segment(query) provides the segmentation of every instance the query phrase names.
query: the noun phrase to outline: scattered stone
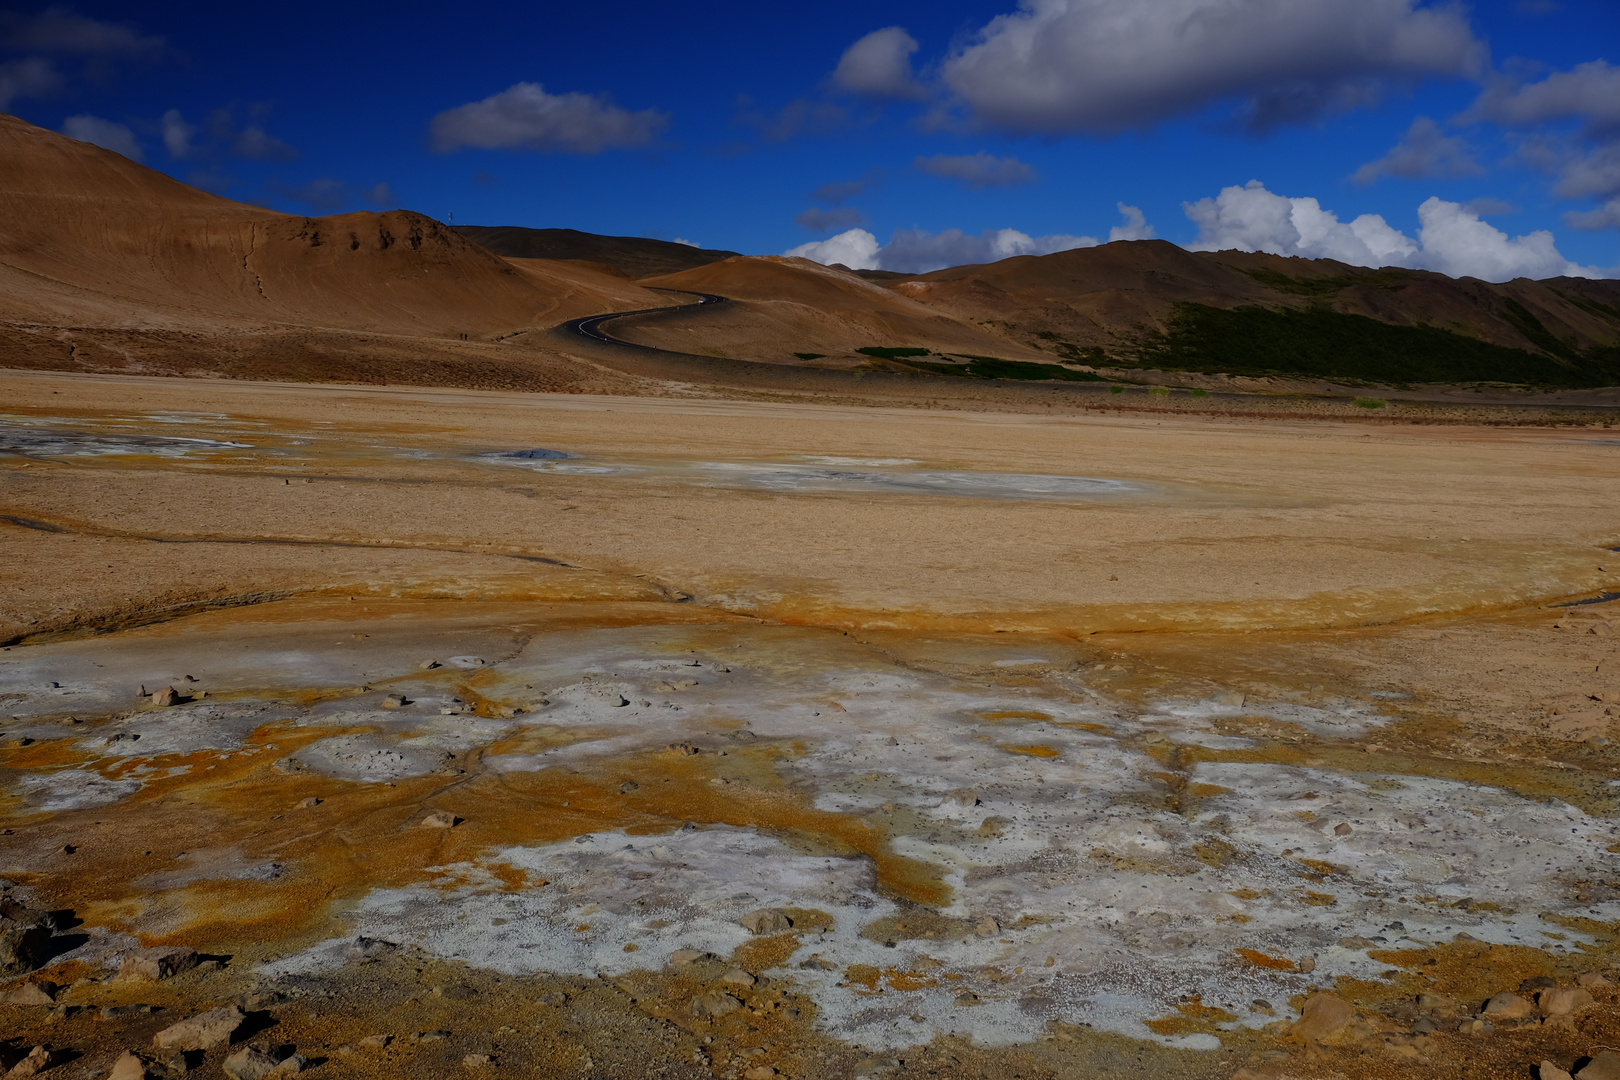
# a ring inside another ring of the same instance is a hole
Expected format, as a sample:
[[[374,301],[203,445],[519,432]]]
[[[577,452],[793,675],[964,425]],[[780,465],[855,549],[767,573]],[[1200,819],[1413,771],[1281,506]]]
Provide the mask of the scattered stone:
[[[359,936],[346,947],[346,955],[352,960],[373,959],[396,952],[400,947],[397,943],[363,936]]]
[[[1301,1019],[1293,1024],[1291,1031],[1296,1038],[1307,1043],[1317,1042],[1333,1036],[1347,1028],[1355,1017],[1354,1008],[1344,999],[1326,992],[1320,992],[1310,996],[1303,1005]]]
[[[1453,1002],[1449,999],[1442,996],[1426,993],[1417,995],[1416,1004],[1420,1010],[1433,1011],[1448,1009],[1453,1007]]]
[[[256,1047],[247,1046],[228,1056],[223,1063],[222,1068],[225,1074],[233,1080],[262,1080],[276,1070],[280,1063],[278,1058]]]
[[[291,1075],[298,1074],[310,1066],[311,1062],[309,1058],[299,1053],[294,1053],[281,1061],[272,1072],[271,1076]]]
[[[372,1048],[383,1048],[389,1045],[393,1040],[393,1036],[386,1034],[375,1034],[364,1037],[359,1040],[359,1045],[363,1047]]]
[[[639,785],[633,781],[626,781],[617,788],[619,794],[628,794],[639,789]]]
[[[779,909],[763,908],[748,913],[738,920],[741,925],[757,936],[780,933],[791,930],[793,925],[791,919]]]
[[[1246,701],[1246,694],[1235,690],[1220,690],[1211,695],[1208,700],[1214,704],[1229,707],[1242,707]]]
[[[383,699],[379,704],[380,708],[388,710],[396,710],[404,707],[412,702],[403,695],[397,694],[390,694]]]
[[[472,987],[462,983],[450,983],[435,986],[432,991],[433,996],[449,1000],[467,1000],[478,995],[478,991]]]
[[[46,914],[26,908],[8,898],[0,902],[0,979],[26,973],[42,965],[49,958],[49,945],[52,929],[50,917]]]
[[[982,1002],[979,996],[973,991],[963,991],[955,997],[954,1004],[960,1007],[970,1007],[980,1005]]]
[[[755,977],[743,969],[738,968],[728,971],[720,977],[719,981],[728,984],[746,987],[752,987],[756,981]]]
[[[464,1056],[462,1062],[465,1067],[472,1068],[480,1068],[490,1066],[495,1063],[495,1059],[491,1056],[487,1054],[477,1053],[472,1053]]]
[[[1341,823],[1335,826],[1334,831],[1335,835],[1340,836],[1347,836],[1353,834],[1353,827],[1347,823]]]
[[[1587,1005],[1593,1004],[1594,1000],[1593,995],[1584,988],[1566,988],[1543,990],[1538,996],[1537,1001],[1544,1016],[1551,1017],[1566,1016]]]
[[[0,1003],[24,1006],[47,1005],[54,1004],[59,987],[53,981],[25,982],[0,996]]]
[[[1169,741],[1163,733],[1155,730],[1149,730],[1142,733],[1142,741],[1149,745],[1162,745]]]
[[[1358,950],[1362,950],[1374,947],[1375,943],[1369,939],[1361,936],[1351,936],[1337,940],[1337,945],[1344,948]]]
[[[1598,1052],[1584,1068],[1574,1074],[1575,1080],[1620,1080],[1620,1053],[1606,1049]]]
[[[743,1007],[743,1002],[724,991],[708,991],[694,996],[691,1000],[689,1008],[694,1015],[702,1017],[723,1017]]]
[[[285,1002],[289,998],[284,992],[277,990],[256,990],[242,994],[236,999],[236,1003],[247,1012],[260,1011]]]
[[[743,1073],[744,1080],[771,1080],[778,1075],[777,1070],[772,1067],[762,1065],[749,1068]]]
[[[235,1006],[222,1006],[205,1012],[160,1031],[154,1037],[154,1045],[160,1049],[205,1050],[228,1043],[245,1020],[243,1012]]]
[[[694,756],[701,752],[700,748],[689,742],[669,744],[665,749],[665,753],[670,753],[677,754],[681,756]]]
[[[428,659],[420,662],[417,666],[419,670],[433,670],[442,666],[439,661],[432,659]]]
[[[899,1063],[895,1058],[874,1056],[866,1059],[856,1065],[853,1071],[853,1076],[857,1078],[869,1077],[898,1067]]]
[[[187,947],[156,947],[136,950],[123,954],[117,978],[141,981],[160,981],[188,971],[196,967],[198,963],[198,955],[195,949]]]
[[[1487,1002],[1482,1014],[1494,1020],[1512,1020],[1521,1019],[1530,1015],[1532,1011],[1531,1003],[1516,993],[1505,991],[1494,996]]]
[[[832,971],[837,970],[837,965],[825,959],[818,954],[812,955],[798,965],[801,970],[813,970]]]
[[[541,995],[537,1000],[537,1004],[554,1007],[563,1005],[567,1002],[568,998],[567,994],[559,991],[553,991]]]
[[[452,828],[462,823],[464,819],[443,811],[430,814],[420,823],[420,827],[431,828]]]
[[[155,1080],[169,1075],[169,1070],[127,1049],[117,1060],[105,1080]]]
[[[1538,1080],[1572,1080],[1571,1074],[1548,1060],[1543,1060],[1538,1068]]]
[[[1610,979],[1600,973],[1588,972],[1577,976],[1576,981],[1578,985],[1588,988],[1607,988],[1615,985]]]
[[[415,1033],[414,1038],[418,1041],[437,1041],[449,1037],[451,1033],[447,1030],[439,1029],[420,1032]]]
[[[98,1013],[102,1020],[117,1020],[139,1015],[148,1015],[155,1011],[154,1007],[148,1004],[134,1003],[114,1006],[103,1006]]]
[[[323,800],[317,797],[309,796],[300,801],[299,808],[312,808],[321,804]]]
[[[159,707],[167,707],[175,705],[179,699],[179,695],[173,686],[167,686],[153,693],[151,699],[153,705]]]
[[[1533,976],[1523,980],[1517,990],[1522,995],[1528,994],[1532,995],[1539,991],[1554,988],[1558,985],[1556,980],[1548,976]]]
[[[1255,999],[1251,1002],[1250,1011],[1260,1015],[1275,1016],[1275,1008],[1270,1002],[1264,999]]]
[[[45,1045],[35,1045],[29,1054],[11,1068],[5,1075],[7,1080],[24,1080],[24,1078],[32,1077],[50,1068],[60,1060],[58,1054]]]
[[[973,930],[976,935],[985,937],[992,936],[1000,932],[1000,924],[992,916],[985,916],[975,923]]]
[[[971,789],[959,789],[947,793],[942,802],[941,806],[953,806],[966,809],[980,805],[980,801],[975,791]]]

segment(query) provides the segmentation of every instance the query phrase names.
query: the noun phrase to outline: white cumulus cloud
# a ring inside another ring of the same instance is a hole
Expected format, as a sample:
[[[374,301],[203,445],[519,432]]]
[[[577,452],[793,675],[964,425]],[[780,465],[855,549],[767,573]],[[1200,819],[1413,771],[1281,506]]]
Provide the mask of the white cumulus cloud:
[[[1154,227],[1146,221],[1142,210],[1138,207],[1119,202],[1116,206],[1125,220],[1121,225],[1111,228],[1109,236],[1109,242],[1128,240],[1142,240],[1154,238],[1155,232]]]
[[[573,92],[552,95],[537,83],[521,82],[491,97],[440,112],[432,119],[430,127],[432,148],[443,153],[465,148],[531,150],[593,155],[605,150],[640,147],[651,143],[668,123],[668,115],[652,108],[633,112],[613,104],[608,95]]]
[[[93,144],[120,154],[136,162],[144,161],[144,152],[132,130],[127,125],[85,114],[66,117],[62,130],[68,137]]]
[[[1469,76],[1484,70],[1487,54],[1459,5],[1428,6],[1417,0],[1020,0],[1018,10],[994,19],[943,63],[942,78],[978,123],[1023,133],[1117,132],[1229,102],[1249,129],[1264,130],[1372,101],[1389,84],[1408,84],[1427,77]]]
[[[977,154],[953,156],[941,154],[930,157],[916,157],[914,167],[926,174],[959,181],[972,191],[993,187],[1010,187],[1033,182],[1036,178],[1036,172],[1031,166],[1013,157],[999,158],[980,150]]]
[[[1433,270],[1453,276],[1471,276],[1501,282],[1515,277],[1602,276],[1600,271],[1568,261],[1557,251],[1552,234],[1542,230],[1513,238],[1482,220],[1474,209],[1437,198],[1427,199],[1418,209],[1420,227],[1416,240],[1389,225],[1381,215],[1364,214],[1345,224],[1312,197],[1289,198],[1271,192],[1259,181],[1223,189],[1218,196],[1184,204],[1184,210],[1201,231],[1191,250],[1237,249],[1311,258],[1328,258],[1360,266],[1398,266]]]
[[[841,264],[854,269],[879,269],[878,260],[879,245],[876,236],[864,229],[855,228],[821,241],[816,241],[797,246],[784,253],[790,257],[801,257],[826,265]]]
[[[955,228],[935,233],[924,230],[897,230],[882,247],[872,233],[859,227],[818,242],[801,245],[784,253],[826,264],[841,263],[854,269],[878,269],[909,273],[921,273],[952,266],[987,263],[1022,255],[1041,255],[1098,244],[1096,238],[1086,236],[1054,235],[1035,237],[1015,229],[993,229],[974,235]]]
[[[846,50],[831,77],[833,85],[848,92],[867,96],[917,99],[926,96],[927,91],[917,82],[913,73],[910,58],[920,45],[903,27],[892,26],[871,32],[857,41]]]

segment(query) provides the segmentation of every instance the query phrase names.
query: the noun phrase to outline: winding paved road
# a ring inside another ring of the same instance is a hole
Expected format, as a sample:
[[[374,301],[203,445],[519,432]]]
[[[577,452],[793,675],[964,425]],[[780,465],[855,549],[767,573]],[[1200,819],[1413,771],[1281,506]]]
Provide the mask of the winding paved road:
[[[692,307],[728,303],[728,298],[719,295],[669,289],[663,291],[697,297],[697,304],[680,304],[663,307],[609,313],[584,317],[562,323],[559,329],[567,333],[574,333],[593,341],[624,347],[646,350],[651,352],[668,353],[672,351],[624,340],[610,335],[602,328],[610,321],[622,318],[666,312],[682,311]]]

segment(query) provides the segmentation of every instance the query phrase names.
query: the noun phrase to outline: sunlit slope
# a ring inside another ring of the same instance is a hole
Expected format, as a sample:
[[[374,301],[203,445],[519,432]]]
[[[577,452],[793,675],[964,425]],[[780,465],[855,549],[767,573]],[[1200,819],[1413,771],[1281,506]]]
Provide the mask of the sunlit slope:
[[[282,214],[209,195],[112,152],[0,115],[0,319],[48,325],[177,329],[278,325],[445,337],[483,337],[595,311],[654,303],[656,297],[607,272],[556,263],[539,272],[517,268],[425,216],[404,210],[313,218]]]
[[[625,327],[624,335],[642,343],[689,350],[698,342],[742,359],[790,359],[795,352],[844,353],[870,346],[921,347],[944,353],[1029,358],[1040,357],[1039,351],[848,272],[794,257],[736,257],[675,274],[643,279],[640,284],[724,295],[738,302],[712,311],[694,312],[688,320],[663,320]]]
[[[1469,380],[1591,385],[1609,382],[1620,368],[1620,281],[1564,278],[1496,284],[1401,268],[1372,269],[1335,262],[1239,252],[1189,252],[1161,240],[1120,242],[1084,249],[947,269],[888,284],[893,292],[1060,356],[1102,365],[1147,366],[1251,374],[1275,372],[1401,381]]]

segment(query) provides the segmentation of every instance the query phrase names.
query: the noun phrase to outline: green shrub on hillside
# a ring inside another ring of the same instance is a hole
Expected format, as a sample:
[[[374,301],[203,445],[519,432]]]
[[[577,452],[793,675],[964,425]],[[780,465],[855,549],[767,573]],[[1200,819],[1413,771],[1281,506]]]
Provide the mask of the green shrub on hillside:
[[[1167,333],[1143,340],[1134,363],[1138,367],[1254,376],[1289,375],[1383,383],[1492,382],[1556,386],[1620,385],[1620,348],[1594,348],[1578,355],[1565,344],[1566,355],[1554,358],[1477,340],[1431,326],[1392,326],[1364,316],[1335,312],[1323,306],[1279,310],[1256,306],[1227,310],[1194,303],[1178,304]]]
[[[927,356],[931,351],[925,348],[909,347],[863,347],[855,350],[859,353],[878,359],[893,360],[910,357]]]
[[[963,364],[931,363],[909,359],[902,360],[907,366],[921,368],[937,374],[986,379],[1017,380],[1104,381],[1101,377],[1089,372],[1076,371],[1059,365],[976,356],[962,356],[969,363]]]

